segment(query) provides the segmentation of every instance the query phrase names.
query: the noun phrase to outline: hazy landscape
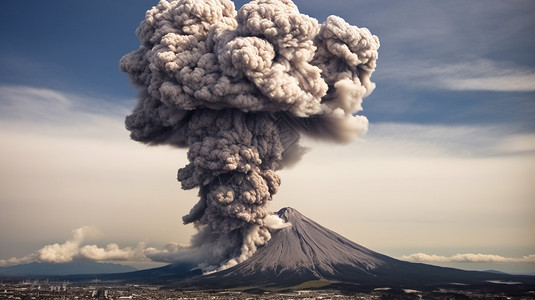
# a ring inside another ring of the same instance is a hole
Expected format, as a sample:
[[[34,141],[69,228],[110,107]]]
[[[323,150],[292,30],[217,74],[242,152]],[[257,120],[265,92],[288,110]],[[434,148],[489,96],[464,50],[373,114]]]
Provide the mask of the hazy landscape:
[[[277,212],[281,218],[293,226],[276,231],[268,244],[261,248],[247,260],[226,270],[205,274],[193,264],[175,264],[158,268],[138,271],[106,274],[52,274],[54,267],[48,265],[50,274],[38,274],[0,275],[4,297],[22,295],[37,295],[45,299],[63,296],[80,296],[110,299],[121,297],[131,297],[141,299],[179,298],[244,299],[256,298],[269,299],[291,298],[298,299],[320,299],[325,298],[352,299],[374,299],[394,297],[404,299],[422,298],[431,299],[493,297],[504,296],[520,299],[535,297],[535,276],[508,275],[504,273],[468,271],[400,261],[370,250],[355,243],[322,226],[291,208],[285,208]]]
[[[531,183],[535,177],[535,71],[534,40],[525,38],[535,30],[535,5],[526,0],[457,3],[453,1],[431,3],[415,0],[402,4],[385,1],[217,0],[127,0],[75,3],[63,0],[52,2],[8,1],[0,4],[0,136],[0,299],[198,299],[327,299],[368,299],[535,298],[535,191]]]

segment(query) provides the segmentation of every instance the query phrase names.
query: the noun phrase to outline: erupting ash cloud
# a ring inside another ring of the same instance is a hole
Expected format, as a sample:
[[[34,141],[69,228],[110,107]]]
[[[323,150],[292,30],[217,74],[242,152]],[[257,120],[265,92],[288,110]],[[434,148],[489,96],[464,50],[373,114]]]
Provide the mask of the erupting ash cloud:
[[[349,25],[340,17],[330,16],[321,26],[316,19],[300,13],[291,0],[259,0],[249,2],[236,12],[232,1],[226,0],[163,0],[149,11],[137,31],[142,46],[121,58],[120,66],[141,90],[138,103],[132,114],[126,118],[126,126],[134,140],[152,145],[165,144],[189,148],[188,157],[190,163],[177,172],[183,189],[199,188],[199,201],[183,219],[184,223],[194,223],[200,231],[192,239],[192,247],[203,254],[201,265],[207,270],[227,267],[245,260],[270,239],[270,229],[283,227],[282,221],[268,212],[267,205],[277,191],[281,181],[276,171],[297,160],[304,151],[298,144],[300,134],[338,142],[348,142],[367,130],[367,118],[356,114],[361,108],[362,99],[375,89],[370,77],[376,66],[379,39],[366,29]]]

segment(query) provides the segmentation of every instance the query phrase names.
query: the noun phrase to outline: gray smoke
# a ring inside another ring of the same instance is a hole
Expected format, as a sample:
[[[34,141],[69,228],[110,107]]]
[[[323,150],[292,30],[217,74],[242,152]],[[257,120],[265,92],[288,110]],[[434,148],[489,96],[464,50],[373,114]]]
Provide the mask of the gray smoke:
[[[199,201],[183,219],[184,223],[194,223],[200,231],[192,240],[192,248],[204,253],[202,264],[206,270],[228,266],[245,260],[270,239],[270,230],[283,226],[266,208],[282,182],[276,172],[285,165],[297,161],[304,151],[298,144],[300,134],[338,142],[348,142],[367,131],[367,118],[355,114],[361,110],[362,101],[375,87],[369,78],[375,69],[379,40],[366,29],[349,25],[340,17],[330,16],[321,26],[316,19],[300,13],[291,0],[259,0],[249,2],[236,12],[233,3],[227,0],[163,0],[149,11],[137,31],[142,46],[121,58],[120,66],[141,89],[138,103],[132,114],[126,118],[126,126],[134,140],[153,145],[166,144],[189,148],[188,157],[190,163],[177,172],[183,189],[199,188]]]

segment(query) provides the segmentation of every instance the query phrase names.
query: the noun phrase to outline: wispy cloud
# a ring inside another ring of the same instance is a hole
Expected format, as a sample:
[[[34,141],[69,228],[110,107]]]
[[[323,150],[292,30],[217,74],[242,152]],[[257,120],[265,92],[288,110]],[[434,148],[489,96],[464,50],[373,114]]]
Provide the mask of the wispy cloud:
[[[535,254],[528,255],[521,257],[517,258],[505,257],[497,255],[491,254],[471,254],[473,253],[458,254],[450,256],[431,255],[422,253],[409,254],[411,255],[402,256],[400,259],[412,262],[442,263],[460,262],[475,263],[535,263]]]
[[[117,136],[122,136],[125,140],[129,137],[124,128],[124,116],[128,114],[127,101],[121,100],[115,102],[102,98],[70,93],[52,89],[18,85],[0,85],[0,134],[12,134],[20,133],[25,135],[32,134],[43,137],[45,136],[68,137],[76,139],[85,138],[97,139],[116,140]]]
[[[515,126],[483,125],[475,125],[457,126],[412,124],[406,123],[371,123],[368,135],[363,138],[364,144],[368,142],[379,149],[370,150],[371,154],[384,155],[384,151],[390,152],[389,156],[393,155],[419,157],[426,156],[439,157],[481,157],[508,156],[535,153],[535,134],[529,133],[519,133]],[[394,154],[391,150],[392,146],[397,150]],[[366,147],[365,144],[359,147]]]
[[[431,82],[436,81],[433,85],[440,89],[463,90],[497,91],[504,92],[522,92],[535,91],[535,70],[522,67],[505,65],[489,60],[477,60],[475,61],[466,61],[461,63],[450,65],[436,64],[434,67],[428,68],[420,74],[423,76],[430,76]]]
[[[44,122],[44,121],[62,124],[66,121],[72,121],[75,113],[77,118],[84,114],[87,117],[99,115],[118,117],[116,116],[124,116],[128,111],[127,106],[116,101],[111,103],[108,99],[93,97],[70,93],[47,88],[43,88],[21,85],[0,85],[0,118],[6,120],[30,121],[29,120]]]
[[[535,91],[535,69],[506,64],[486,59],[475,59],[452,63],[448,63],[436,61],[407,61],[383,66],[385,69],[379,73],[380,78],[386,79],[395,84],[400,84],[405,86],[439,90],[478,91],[519,92],[530,92]]]

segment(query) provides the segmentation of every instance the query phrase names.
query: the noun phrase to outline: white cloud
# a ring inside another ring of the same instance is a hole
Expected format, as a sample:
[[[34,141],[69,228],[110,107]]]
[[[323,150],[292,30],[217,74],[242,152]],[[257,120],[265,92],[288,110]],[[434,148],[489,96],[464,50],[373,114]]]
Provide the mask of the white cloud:
[[[18,85],[0,85],[0,118],[4,121],[9,120],[21,122],[21,121],[46,122],[65,125],[66,123],[78,121],[87,121],[92,118],[105,116],[112,117],[123,116],[129,111],[124,103],[111,102],[97,97],[92,97],[45,88],[39,88],[30,86]]]
[[[420,73],[424,76],[430,76],[431,81],[435,81],[436,86],[440,89],[493,91],[512,92],[517,91],[522,92],[535,91],[535,70],[521,67],[501,64],[493,61],[480,59],[478,60],[461,62],[453,65],[435,64],[435,67],[428,68],[427,71]]]
[[[369,155],[395,157],[466,157],[487,157],[511,155],[522,153],[528,153],[535,150],[535,134],[527,134],[516,133],[517,129],[513,126],[495,125],[430,125],[399,123],[372,123],[367,135],[356,144],[364,150],[374,148],[364,154]]]
[[[489,254],[471,254],[473,253],[458,254],[450,256],[441,256],[432,254],[432,255],[421,253],[410,254],[410,255],[403,256],[399,259],[412,262],[435,263],[467,262],[486,263],[535,263],[535,254],[528,255],[518,258],[505,257],[497,255]]]
[[[36,252],[38,257],[39,261],[60,263],[64,262],[68,262],[72,261],[74,257],[78,255],[79,250],[81,243],[96,229],[89,227],[86,226],[73,230],[73,238],[61,244],[56,243],[51,245],[47,245]]]
[[[194,248],[176,243],[169,243],[160,249],[155,247],[147,247],[146,242],[139,242],[136,247],[125,247],[121,248],[117,243],[110,243],[103,247],[93,244],[87,244],[88,240],[97,236],[99,230],[94,227],[87,226],[83,226],[72,231],[73,237],[64,242],[47,245],[23,257],[13,257],[6,259],[0,259],[0,267],[37,262],[60,263],[66,263],[76,261],[119,262],[123,262],[134,265],[139,265],[144,263],[148,265],[152,262],[173,263],[179,262],[200,263],[211,252],[218,252],[218,246],[214,244],[204,245],[200,248]]]
[[[390,81],[407,86],[420,87],[437,90],[482,91],[513,92],[530,92],[535,91],[535,70],[529,68],[501,63],[486,59],[473,59],[452,63],[448,63],[436,61],[397,61],[396,65],[392,64],[383,66],[383,70],[378,74],[379,78],[384,78]]]
[[[129,137],[124,128],[123,118],[128,114],[127,101],[120,101],[114,102],[99,98],[80,95],[44,88],[37,88],[29,86],[0,85],[0,124],[3,132],[27,134],[31,133],[41,136],[52,136],[75,139],[89,138],[94,139],[117,139],[117,136],[122,136],[125,141]]]
[[[443,84],[446,89],[457,90],[489,91],[512,92],[518,91],[519,92],[528,92],[535,91],[535,73],[531,72],[525,72],[514,70],[506,70],[502,73],[510,73],[510,75],[489,76],[487,75],[474,75],[473,77],[455,78],[450,77],[444,78],[437,78],[438,84]]]
[[[497,150],[503,153],[516,153],[520,154],[531,153],[535,152],[535,134],[513,134],[507,137],[506,137],[500,141],[496,146]]]
[[[105,248],[101,248],[95,245],[88,245],[84,246],[79,249],[79,256],[84,259],[92,260],[97,261],[144,261],[148,260],[146,257],[144,252],[145,248],[145,243],[141,242],[134,248],[127,247],[121,248],[115,243],[108,244]]]
[[[30,254],[20,258],[13,257],[8,259],[0,259],[0,266],[12,265],[37,262],[64,263],[81,260],[104,261],[128,261],[137,262],[150,260],[144,255],[145,243],[139,243],[136,248],[125,247],[121,249],[117,244],[112,243],[103,248],[96,245],[82,245],[89,239],[99,230],[93,227],[85,226],[73,230],[73,237],[61,244],[57,243],[47,245],[36,251]]]

